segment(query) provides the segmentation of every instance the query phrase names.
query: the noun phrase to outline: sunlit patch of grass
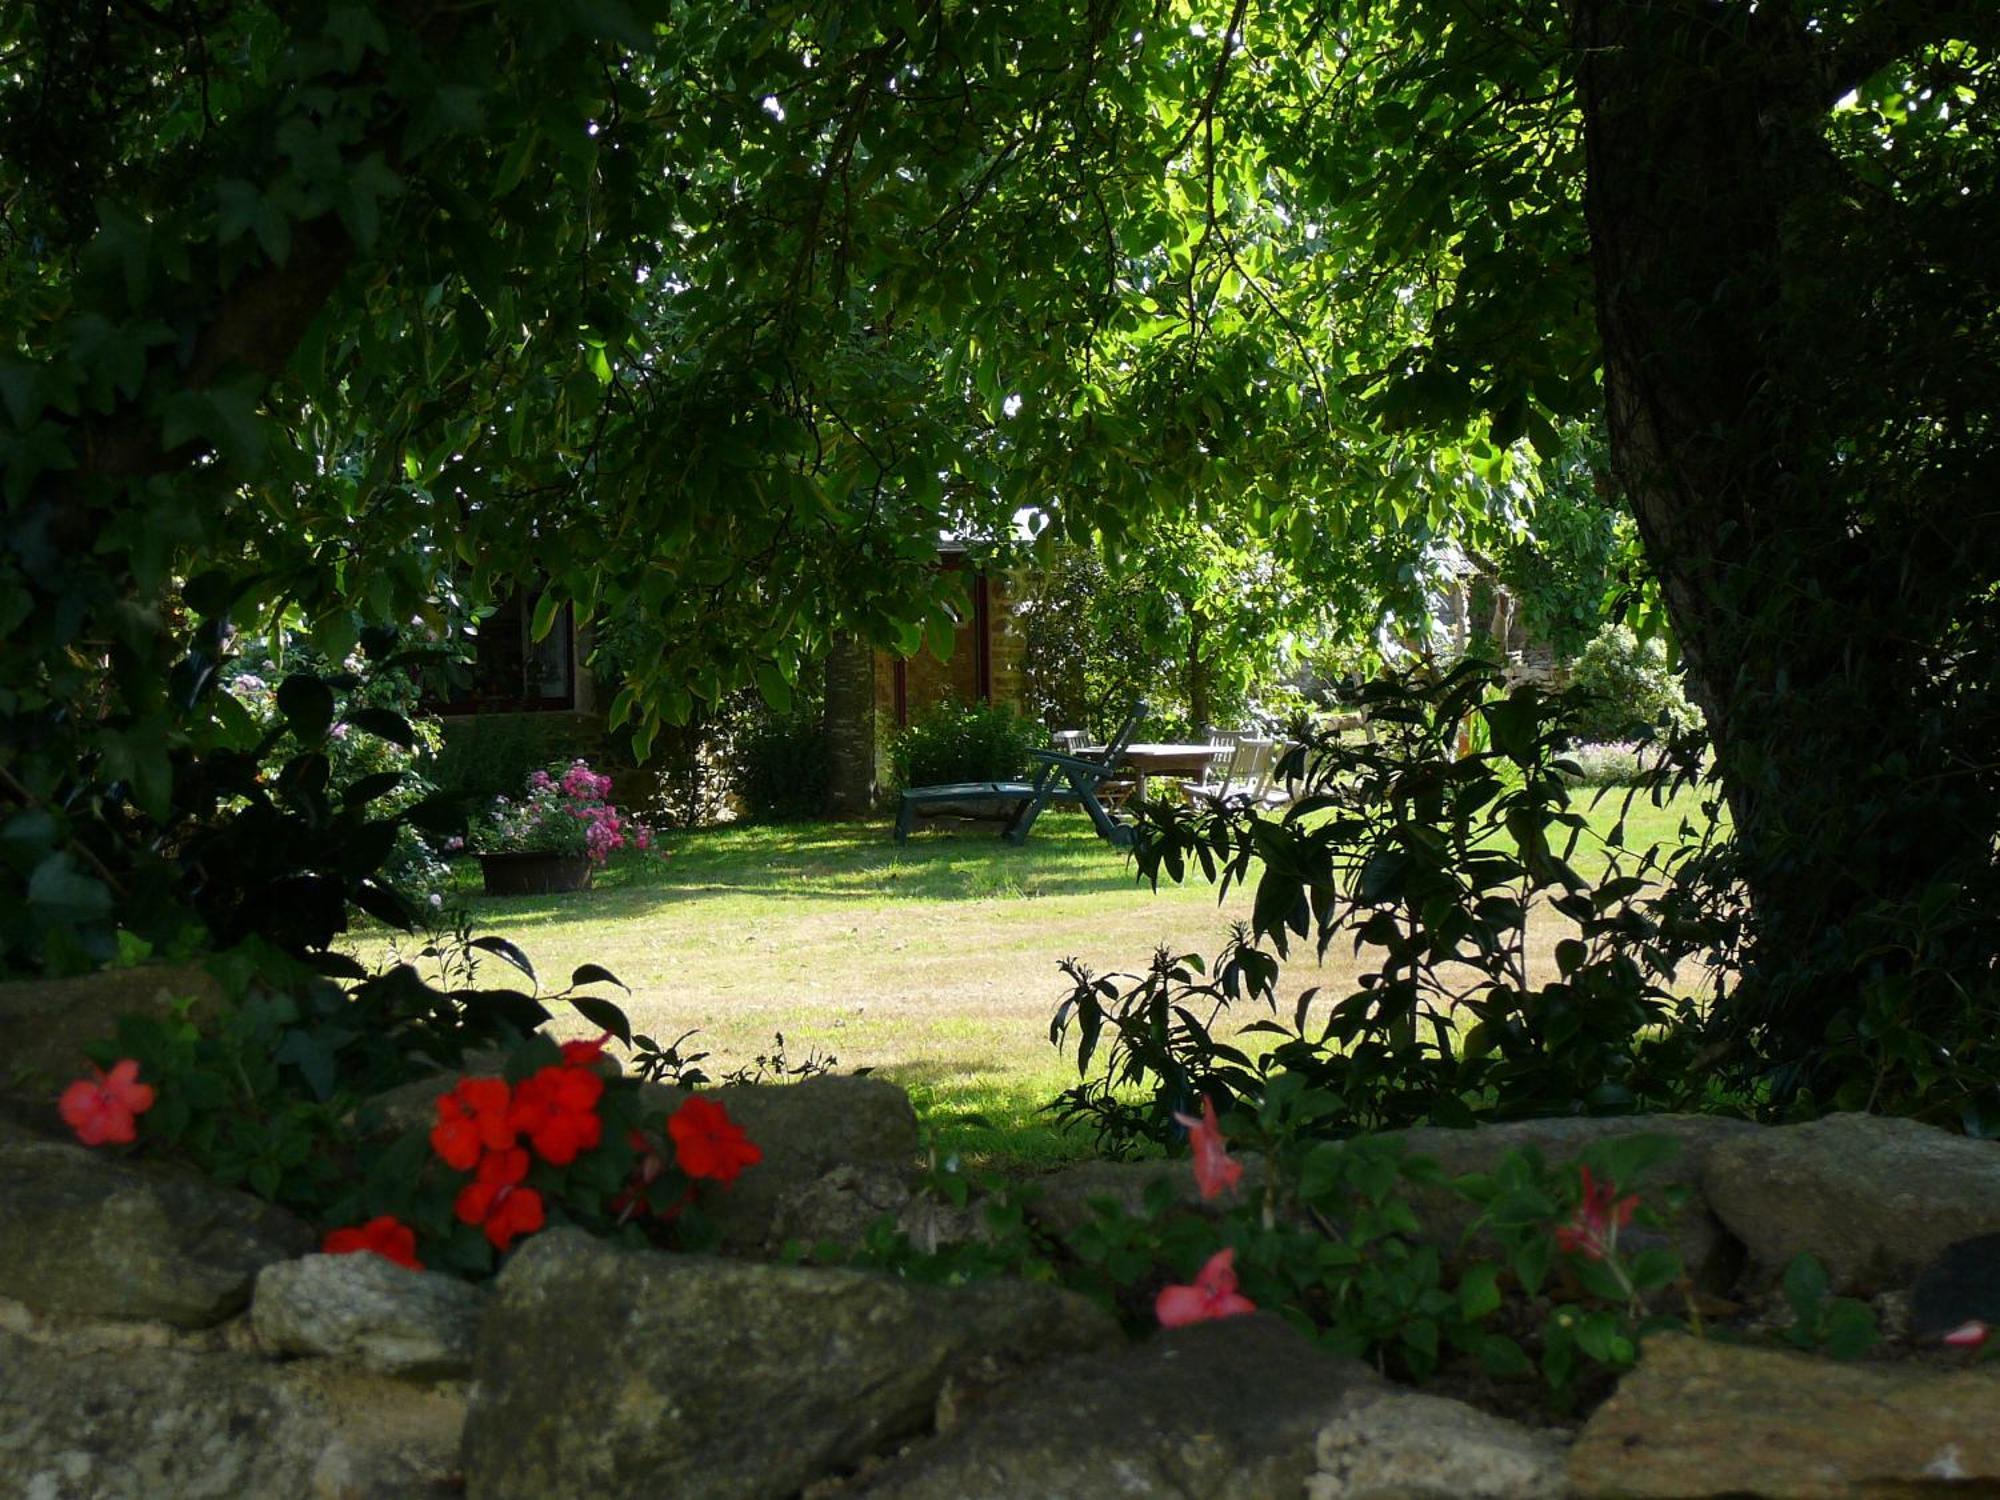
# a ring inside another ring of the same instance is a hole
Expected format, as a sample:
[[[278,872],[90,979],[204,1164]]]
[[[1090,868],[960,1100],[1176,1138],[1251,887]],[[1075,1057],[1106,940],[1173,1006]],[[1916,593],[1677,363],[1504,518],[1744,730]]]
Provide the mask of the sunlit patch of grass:
[[[632,988],[622,1000],[637,1029],[666,1041],[692,1028],[713,1077],[750,1060],[782,1032],[793,1057],[814,1049],[838,1058],[841,1071],[863,1066],[910,1089],[940,1146],[973,1162],[1045,1166],[1091,1154],[1089,1134],[1060,1132],[1040,1108],[1077,1080],[1072,1062],[1048,1043],[1049,1017],[1069,987],[1056,964],[1074,954],[1096,971],[1142,971],[1155,947],[1212,956],[1249,909],[1243,889],[1218,906],[1214,889],[1201,881],[1153,890],[1139,882],[1130,855],[1103,844],[1080,814],[1049,814],[1021,849],[1004,844],[988,826],[919,835],[898,847],[885,821],[741,826],[670,835],[665,860],[611,865],[591,892],[499,900],[461,892],[478,927],[519,941],[553,990],[581,963],[602,964]],[[1336,943],[1323,967],[1297,948],[1280,981],[1280,1013],[1288,1018],[1301,991],[1316,985],[1328,1000],[1351,992],[1360,971],[1346,943]],[[1626,822],[1628,846],[1671,836],[1682,810],[1638,806]],[[1613,802],[1577,803],[1605,830],[1617,819]],[[1259,1005],[1221,1023],[1221,1036],[1269,1014]],[[564,1037],[591,1029],[571,1011],[555,1022]],[[1595,876],[1604,859],[1583,849],[1576,864]]]

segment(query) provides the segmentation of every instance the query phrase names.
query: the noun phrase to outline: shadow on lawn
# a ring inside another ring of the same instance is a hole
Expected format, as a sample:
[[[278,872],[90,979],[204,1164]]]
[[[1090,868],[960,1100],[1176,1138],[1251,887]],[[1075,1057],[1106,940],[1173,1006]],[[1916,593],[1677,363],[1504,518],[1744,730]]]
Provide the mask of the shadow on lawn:
[[[478,899],[477,910],[492,920],[525,925],[575,917],[585,910],[594,918],[637,916],[660,905],[726,895],[859,901],[883,899],[933,901],[1015,899],[1131,890],[1137,879],[1130,856],[1099,841],[1085,818],[1045,816],[1027,846],[1009,846],[987,825],[920,834],[899,846],[885,821],[728,827],[669,835],[662,841],[668,858],[648,864],[622,863],[601,872],[596,889],[587,894]]]

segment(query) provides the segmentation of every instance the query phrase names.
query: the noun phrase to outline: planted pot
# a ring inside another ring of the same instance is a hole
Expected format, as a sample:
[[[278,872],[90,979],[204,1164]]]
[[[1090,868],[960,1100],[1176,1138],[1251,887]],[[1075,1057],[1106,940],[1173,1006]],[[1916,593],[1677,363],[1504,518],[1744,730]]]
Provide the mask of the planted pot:
[[[591,886],[593,866],[588,856],[542,852],[479,853],[485,893],[489,895],[538,895],[585,890]]]

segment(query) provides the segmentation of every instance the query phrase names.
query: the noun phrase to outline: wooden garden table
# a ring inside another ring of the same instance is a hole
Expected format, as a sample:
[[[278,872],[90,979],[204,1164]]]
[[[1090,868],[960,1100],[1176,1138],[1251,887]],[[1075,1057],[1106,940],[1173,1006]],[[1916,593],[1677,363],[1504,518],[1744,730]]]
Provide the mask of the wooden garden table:
[[[1233,754],[1229,746],[1220,747],[1206,743],[1141,742],[1128,745],[1117,765],[1133,772],[1136,783],[1135,795],[1143,800],[1148,796],[1148,779],[1153,776],[1186,776],[1204,780],[1215,757]],[[1101,753],[1102,747],[1095,747],[1084,754]]]

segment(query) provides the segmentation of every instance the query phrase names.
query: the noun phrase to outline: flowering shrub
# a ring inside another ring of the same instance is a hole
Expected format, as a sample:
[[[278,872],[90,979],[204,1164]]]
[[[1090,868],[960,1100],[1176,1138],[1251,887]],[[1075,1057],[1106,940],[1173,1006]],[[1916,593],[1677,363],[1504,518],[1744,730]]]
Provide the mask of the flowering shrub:
[[[1285,1319],[1336,1352],[1367,1359],[1392,1376],[1423,1380],[1447,1364],[1477,1367],[1482,1379],[1539,1377],[1556,1406],[1568,1406],[1634,1362],[1642,1333],[1672,1321],[1661,1304],[1672,1290],[1694,1307],[1677,1258],[1664,1248],[1629,1249],[1618,1231],[1659,1215],[1634,1193],[1620,1191],[1674,1147],[1666,1138],[1635,1136],[1598,1143],[1578,1167],[1551,1171],[1532,1149],[1506,1154],[1490,1174],[1448,1179],[1435,1162],[1405,1155],[1398,1137],[1316,1138],[1333,1102],[1292,1075],[1278,1075],[1256,1103],[1222,1111],[1205,1097],[1200,1116],[1183,1116],[1202,1211],[1192,1211],[1171,1179],[1156,1179],[1138,1213],[1106,1198],[1093,1206],[1095,1217],[1059,1235],[1036,1224],[1020,1199],[1002,1187],[987,1204],[982,1235],[962,1246],[918,1247],[886,1221],[872,1232],[859,1259],[910,1277],[944,1282],[1000,1273],[1057,1281],[1109,1304],[1134,1333],[1260,1311]],[[1454,1252],[1427,1242],[1411,1196],[1417,1190],[1465,1199],[1477,1213]],[[1248,1172],[1230,1155],[1231,1136],[1261,1156],[1266,1169],[1255,1192],[1243,1192]],[[929,1190],[961,1207],[967,1200],[966,1181],[946,1176]]]
[[[431,1126],[383,1152],[362,1188],[337,1208],[335,1219],[350,1221],[373,1215],[359,1228],[339,1228],[327,1237],[326,1249],[385,1252],[365,1231],[386,1222],[410,1231],[410,1251],[432,1266],[483,1275],[522,1238],[556,1222],[653,1243],[703,1244],[710,1230],[698,1212],[697,1187],[705,1181],[725,1188],[763,1156],[718,1102],[693,1094],[662,1122],[642,1119],[638,1081],[606,1071],[602,1054],[609,1036],[558,1045],[537,1037],[515,1051],[503,1077],[462,1077],[437,1099]]]
[[[328,1253],[375,1253],[400,1265],[484,1275],[522,1238],[550,1224],[567,1224],[632,1241],[701,1248],[714,1238],[698,1197],[703,1183],[725,1190],[763,1158],[761,1150],[713,1099],[691,1094],[667,1117],[646,1118],[639,1078],[619,1075],[604,1055],[612,1036],[632,1046],[630,1022],[616,1004],[575,987],[617,980],[593,964],[575,970],[569,988],[541,998],[564,1003],[606,1031],[594,1039],[557,1043],[532,1029],[551,1017],[542,1000],[474,981],[473,957],[492,953],[535,978],[528,956],[502,938],[470,938],[456,983],[429,989],[406,964],[379,994],[320,983],[347,1029],[374,1027],[397,1067],[387,1071],[374,1050],[345,1056],[336,1033],[322,1030],[302,997],[258,991],[236,997],[206,1032],[184,1015],[120,1017],[115,1044],[90,1048],[100,1067],[62,1091],[60,1115],[86,1145],[136,1144],[140,1151],[179,1159],[223,1184],[240,1184],[329,1228],[322,1245]],[[423,1060],[457,1059],[472,1039],[507,1048],[502,1075],[452,1077],[424,1123],[393,1135],[364,1100],[382,1090],[438,1073]],[[378,1002],[396,994],[424,1008],[427,1030],[403,1028]],[[466,1031],[455,1012],[468,995],[491,1012],[485,1024]]]
[[[643,822],[616,809],[609,801],[612,779],[591,770],[587,763],[579,759],[568,766],[535,771],[528,778],[525,794],[517,800],[497,798],[487,823],[478,830],[476,845],[481,853],[533,852],[563,855],[585,855],[600,865],[616,850],[629,847],[645,852],[653,846],[653,833]]]

